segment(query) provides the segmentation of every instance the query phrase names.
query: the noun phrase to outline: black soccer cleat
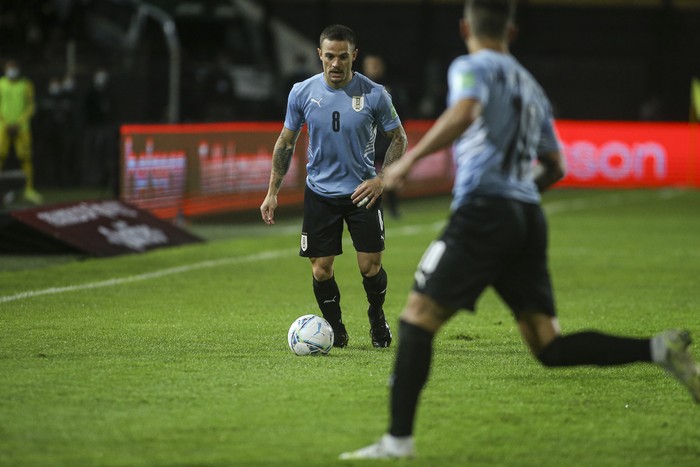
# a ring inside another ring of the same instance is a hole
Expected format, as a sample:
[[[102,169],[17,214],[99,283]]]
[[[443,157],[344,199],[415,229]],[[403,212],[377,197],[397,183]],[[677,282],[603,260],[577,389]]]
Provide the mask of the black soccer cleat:
[[[370,333],[372,344],[375,348],[388,348],[392,341],[392,334],[390,328],[388,324],[385,320],[381,320],[377,325],[370,328]]]
[[[340,325],[343,327],[337,330],[334,329],[334,338],[333,347],[343,348],[347,346],[349,339],[349,337],[344,325]]]

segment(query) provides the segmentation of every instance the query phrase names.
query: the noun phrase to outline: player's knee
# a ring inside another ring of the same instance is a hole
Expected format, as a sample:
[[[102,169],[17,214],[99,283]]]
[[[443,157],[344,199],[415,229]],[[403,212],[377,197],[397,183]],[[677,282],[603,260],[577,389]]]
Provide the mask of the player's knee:
[[[553,367],[562,366],[562,357],[560,349],[561,345],[561,341],[560,337],[557,337],[549,343],[546,347],[536,354],[536,358],[540,361],[540,363],[546,367]]]
[[[414,324],[432,333],[436,333],[454,313],[454,310],[449,310],[441,306],[425,295],[415,292],[411,292],[405,308],[400,316],[401,320]]]
[[[318,261],[312,261],[312,272],[314,279],[320,282],[328,280],[332,278],[334,274],[333,264],[332,262]]]
[[[378,264],[374,263],[367,263],[363,264],[360,264],[359,268],[362,276],[368,277],[372,277],[376,276],[379,272],[381,268],[381,263]]]
[[[363,276],[371,277],[376,275],[380,270],[382,266],[382,257],[381,253],[374,253],[370,254],[366,253],[358,253],[357,257],[358,261],[358,265],[360,272]]]

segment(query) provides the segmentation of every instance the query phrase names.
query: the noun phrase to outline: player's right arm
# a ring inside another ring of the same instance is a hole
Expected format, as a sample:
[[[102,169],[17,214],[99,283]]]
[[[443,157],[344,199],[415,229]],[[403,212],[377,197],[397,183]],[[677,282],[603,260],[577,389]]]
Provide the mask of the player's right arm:
[[[294,131],[284,127],[275,144],[273,151],[272,166],[268,192],[260,208],[262,218],[265,223],[269,225],[274,224],[274,212],[277,206],[277,196],[283,180],[289,169],[294,150],[300,131]]]
[[[400,189],[412,166],[419,160],[451,144],[481,115],[482,107],[479,101],[473,98],[466,98],[458,101],[452,106],[447,108],[428,131],[414,147],[409,150],[406,154],[384,170],[384,185],[387,190]]]

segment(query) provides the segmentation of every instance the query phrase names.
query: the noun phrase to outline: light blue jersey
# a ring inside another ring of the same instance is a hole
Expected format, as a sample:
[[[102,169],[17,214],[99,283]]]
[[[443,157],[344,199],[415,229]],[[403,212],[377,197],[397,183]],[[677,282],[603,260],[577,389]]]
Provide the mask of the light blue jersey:
[[[540,195],[534,182],[533,171],[534,163],[539,153],[554,151],[560,148],[553,121],[550,103],[539,85],[526,69],[512,56],[489,50],[482,50],[476,53],[459,57],[452,62],[448,72],[449,95],[447,104],[451,106],[463,99],[472,98],[478,100],[483,107],[482,115],[454,142],[453,151],[457,170],[453,193],[452,210],[478,196],[497,197],[517,200],[530,203],[539,203]]]
[[[322,72],[293,86],[289,95],[284,125],[288,130],[299,131],[306,122],[309,135],[307,174],[306,182],[310,189],[323,196],[336,197],[349,196],[362,181],[377,177],[374,165],[375,154],[374,145],[378,126],[387,132],[396,128],[401,124],[390,97],[383,87],[359,73],[355,72],[350,82],[342,89],[335,89],[327,85]]]

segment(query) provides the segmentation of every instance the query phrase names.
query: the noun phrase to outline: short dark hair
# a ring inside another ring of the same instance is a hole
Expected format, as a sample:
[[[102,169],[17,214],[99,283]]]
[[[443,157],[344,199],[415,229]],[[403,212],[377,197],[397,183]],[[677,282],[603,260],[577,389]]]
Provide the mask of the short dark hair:
[[[337,41],[347,41],[355,49],[356,43],[356,37],[354,32],[349,28],[342,25],[336,24],[326,27],[321,33],[319,41],[320,46],[324,40]]]
[[[464,10],[464,17],[467,18],[472,26],[474,35],[478,37],[486,37],[494,39],[501,39],[505,37],[508,30],[508,25],[514,22],[515,16],[516,4],[516,0],[466,0]]]

